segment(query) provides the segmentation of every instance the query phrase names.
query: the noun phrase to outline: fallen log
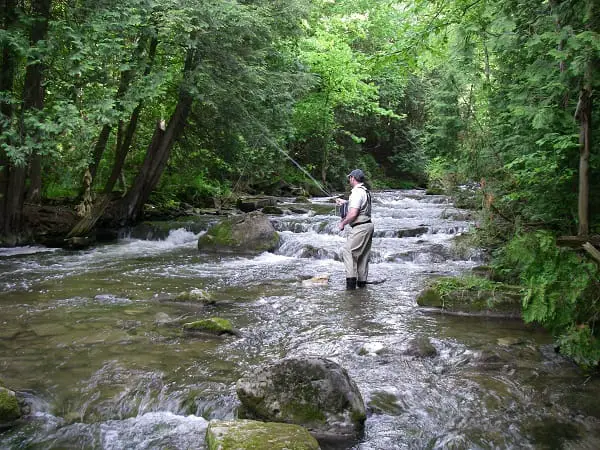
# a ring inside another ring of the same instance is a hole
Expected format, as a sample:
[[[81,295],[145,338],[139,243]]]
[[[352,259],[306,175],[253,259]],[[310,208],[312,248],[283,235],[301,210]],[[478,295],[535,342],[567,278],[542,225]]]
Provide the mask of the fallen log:
[[[67,239],[78,237],[85,237],[92,231],[96,223],[104,213],[111,200],[111,195],[103,195],[97,199],[92,208],[90,213],[81,219],[71,230],[67,236]]]
[[[599,264],[600,264],[600,251],[594,247],[591,243],[587,242],[583,245],[584,250]]]
[[[577,248],[581,247],[588,242],[597,247],[600,247],[600,236],[595,235],[593,236],[562,236],[557,238],[557,245],[562,247]]]

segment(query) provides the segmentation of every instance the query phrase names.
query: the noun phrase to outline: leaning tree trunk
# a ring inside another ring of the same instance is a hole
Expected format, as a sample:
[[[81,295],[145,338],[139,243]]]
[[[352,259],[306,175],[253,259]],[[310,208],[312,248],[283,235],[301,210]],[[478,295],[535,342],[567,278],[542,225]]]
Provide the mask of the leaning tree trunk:
[[[192,106],[193,99],[185,85],[191,77],[191,73],[197,63],[195,49],[190,49],[187,53],[183,70],[182,85],[180,89],[178,102],[166,128],[162,122],[158,123],[151,142],[147,150],[143,164],[132,186],[125,197],[121,201],[118,220],[122,224],[135,222],[140,218],[143,211],[143,206],[158,183],[167,163],[172,147],[180,136],[184,128]]]
[[[119,128],[119,135],[118,142],[116,149],[115,159],[111,173],[104,189],[105,194],[111,193],[122,172],[128,152],[129,153],[143,104],[140,101],[132,113],[125,132],[122,129],[122,124]],[[144,76],[149,75],[155,58],[158,41],[154,36],[150,43],[148,62],[144,71]]]
[[[148,147],[145,159],[132,187],[122,201],[119,218],[121,223],[133,223],[140,218],[144,205],[160,179],[168,160],[171,149],[183,130],[192,105],[192,97],[186,93],[182,93],[175,110],[172,115],[166,128],[160,122],[157,126],[152,141]]]
[[[105,124],[101,130],[95,145],[92,157],[92,162],[89,166],[88,169],[92,177],[92,183],[95,183],[97,171],[106,148],[113,126],[110,124]],[[130,87],[131,81],[135,74],[133,68],[122,72],[120,78],[119,85],[115,99],[118,106]],[[147,40],[142,36],[139,40],[136,50],[130,62],[131,66],[135,65],[136,58],[143,53],[147,44]],[[152,43],[155,53],[157,39],[153,37]],[[151,54],[151,60],[154,60],[154,54]],[[117,145],[117,154],[119,151],[119,145]],[[148,73],[146,68],[145,74]],[[151,53],[153,51],[151,46]]]

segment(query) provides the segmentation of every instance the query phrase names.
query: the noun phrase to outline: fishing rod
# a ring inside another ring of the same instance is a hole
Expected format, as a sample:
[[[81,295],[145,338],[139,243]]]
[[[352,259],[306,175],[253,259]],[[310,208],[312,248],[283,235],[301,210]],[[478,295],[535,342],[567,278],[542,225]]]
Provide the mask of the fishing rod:
[[[277,150],[281,153],[288,159],[309,178],[313,181],[313,182],[326,196],[331,197],[332,195],[304,168],[295,160],[284,150],[272,140],[269,136],[265,136],[265,139]]]
[[[332,197],[333,195],[324,188],[312,175],[295,160],[269,136],[269,130],[261,123],[251,117],[246,110],[244,110],[245,114],[259,127],[263,134],[262,137],[274,148],[282,154],[288,159],[310,179],[317,187],[317,188],[327,196]]]

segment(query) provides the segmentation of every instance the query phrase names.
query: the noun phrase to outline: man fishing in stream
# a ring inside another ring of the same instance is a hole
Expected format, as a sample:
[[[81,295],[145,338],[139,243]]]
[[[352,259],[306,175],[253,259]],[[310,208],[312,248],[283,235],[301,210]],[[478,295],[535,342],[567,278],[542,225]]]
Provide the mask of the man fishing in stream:
[[[371,219],[371,195],[364,184],[365,174],[361,169],[355,169],[347,175],[352,190],[348,200],[336,199],[336,205],[342,206],[342,218],[338,225],[341,232],[348,224],[352,227],[342,251],[342,258],[345,266],[346,276],[346,289],[351,290],[366,287],[367,283],[369,259],[374,230],[374,226]]]

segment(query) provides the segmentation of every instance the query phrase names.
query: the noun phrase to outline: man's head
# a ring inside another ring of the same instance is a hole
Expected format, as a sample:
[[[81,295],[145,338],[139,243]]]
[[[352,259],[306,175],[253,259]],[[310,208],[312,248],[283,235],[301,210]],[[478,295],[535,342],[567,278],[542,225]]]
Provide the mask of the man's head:
[[[363,183],[365,178],[365,174],[364,173],[361,169],[353,169],[347,176],[347,177],[352,185],[353,185],[352,180],[353,180],[358,183]]]

